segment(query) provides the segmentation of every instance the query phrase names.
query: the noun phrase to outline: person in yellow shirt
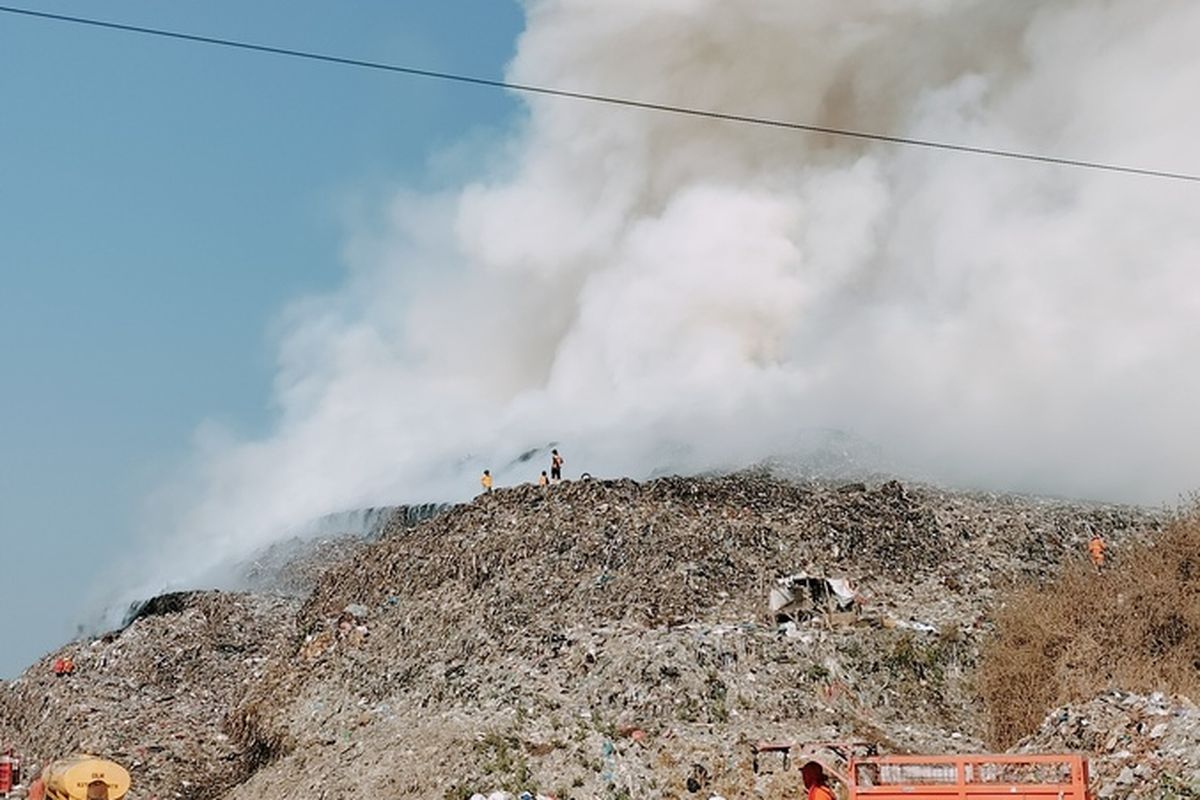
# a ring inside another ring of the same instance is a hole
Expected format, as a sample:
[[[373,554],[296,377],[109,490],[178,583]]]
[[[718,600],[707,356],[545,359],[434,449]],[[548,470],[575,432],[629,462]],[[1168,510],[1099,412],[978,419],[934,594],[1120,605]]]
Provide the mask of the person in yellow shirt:
[[[485,469],[480,480],[481,486],[485,494],[486,493],[491,493],[493,488],[493,479],[489,470]]]

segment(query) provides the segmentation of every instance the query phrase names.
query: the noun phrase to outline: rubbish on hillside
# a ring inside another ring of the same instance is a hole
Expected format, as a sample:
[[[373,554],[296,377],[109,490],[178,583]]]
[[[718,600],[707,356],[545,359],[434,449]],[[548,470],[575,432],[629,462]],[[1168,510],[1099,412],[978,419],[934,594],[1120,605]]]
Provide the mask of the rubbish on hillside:
[[[60,657],[55,659],[52,667],[53,673],[57,676],[69,675],[73,673],[75,669],[74,661],[69,657]]]
[[[1065,558],[1078,557],[1089,520],[1116,546],[1155,528],[1157,516],[1142,511],[884,485],[850,493],[752,475],[726,477],[575,481],[543,494],[536,486],[514,487],[479,503],[456,507],[416,528],[399,520],[368,544],[341,541],[314,552],[312,564],[282,570],[316,584],[311,596],[189,592],[98,643],[63,647],[79,668],[72,678],[55,679],[49,656],[16,681],[0,681],[0,741],[16,740],[35,761],[81,746],[126,760],[146,798],[196,797],[198,787],[255,785],[260,798],[384,796],[420,800],[464,784],[482,800],[503,786],[515,793],[553,785],[561,797],[763,797],[795,796],[799,750],[790,751],[789,772],[779,771],[780,753],[763,753],[763,776],[752,775],[749,742],[862,735],[912,751],[981,749],[982,711],[964,687],[984,632],[977,623],[1013,580],[1050,575]],[[1105,703],[1104,716],[1084,716],[1114,740],[1093,768],[1099,785],[1112,785],[1128,765],[1139,793],[1169,772],[1187,785],[1196,772],[1184,747],[1193,722],[1162,697]],[[762,607],[776,577],[802,566],[813,576],[836,576],[873,597],[855,603],[863,617],[908,620],[963,633],[953,642],[885,626],[833,627],[787,620],[782,633]],[[386,764],[392,788],[379,784],[376,764]]]
[[[924,633],[936,633],[940,631],[937,626],[914,620],[904,620],[892,618],[885,618],[883,622],[884,627],[897,627]]]
[[[689,791],[693,793],[698,792],[706,786],[710,779],[710,774],[706,767],[700,764],[693,764],[691,772],[686,780],[686,785]]]
[[[755,774],[759,774],[762,763],[760,755],[778,753],[782,755],[782,769],[786,771],[788,767],[791,749],[796,745],[791,742],[772,742],[762,741],[751,744],[752,760],[752,769]]]
[[[1096,797],[1147,798],[1192,796],[1200,787],[1200,717],[1200,707],[1185,697],[1169,697],[1157,692],[1146,696],[1110,689],[1084,703],[1065,706],[1048,715],[1037,733],[1019,743],[1016,750],[1023,753],[1034,753],[1052,750],[1072,750],[1090,753],[1089,764]]]
[[[801,572],[778,579],[770,591],[769,606],[775,622],[781,626],[789,622],[799,623],[819,618],[831,626],[849,624],[857,619],[857,594],[845,578],[833,578]]]
[[[792,621],[788,621],[778,627],[778,631],[783,633],[786,638],[797,640],[806,645],[812,644],[816,638],[811,632],[807,632],[796,623]]]

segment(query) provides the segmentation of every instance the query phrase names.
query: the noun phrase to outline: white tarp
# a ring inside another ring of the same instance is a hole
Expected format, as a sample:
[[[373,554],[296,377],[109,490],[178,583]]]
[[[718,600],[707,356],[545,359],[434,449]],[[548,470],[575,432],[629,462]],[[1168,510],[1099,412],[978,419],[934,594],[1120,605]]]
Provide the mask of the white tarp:
[[[853,607],[857,594],[846,578],[833,578],[801,572],[778,579],[769,596],[770,611],[775,617],[806,618],[821,613],[847,611]]]

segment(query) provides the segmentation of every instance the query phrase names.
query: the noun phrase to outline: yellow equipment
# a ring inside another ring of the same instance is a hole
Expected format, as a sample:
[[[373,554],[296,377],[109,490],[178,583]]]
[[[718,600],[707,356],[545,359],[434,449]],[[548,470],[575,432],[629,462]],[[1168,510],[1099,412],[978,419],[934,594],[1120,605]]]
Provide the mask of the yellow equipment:
[[[122,800],[129,790],[131,783],[130,775],[124,768],[113,762],[87,755],[79,755],[73,757],[52,762],[43,769],[41,778],[44,788],[44,800]]]

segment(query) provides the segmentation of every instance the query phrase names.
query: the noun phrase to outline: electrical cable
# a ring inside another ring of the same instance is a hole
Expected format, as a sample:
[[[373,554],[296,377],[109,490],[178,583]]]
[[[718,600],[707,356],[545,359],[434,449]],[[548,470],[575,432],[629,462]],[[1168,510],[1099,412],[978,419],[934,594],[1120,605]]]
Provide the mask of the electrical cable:
[[[511,90],[516,92],[580,100],[611,105],[826,135],[1080,168],[1200,183],[1200,175],[1174,171],[1120,165],[1103,162],[968,145],[810,124],[750,115],[715,111],[609,95],[605,95],[419,68],[167,30],[0,5],[0,12],[37,18],[244,50],[473,85]]]

